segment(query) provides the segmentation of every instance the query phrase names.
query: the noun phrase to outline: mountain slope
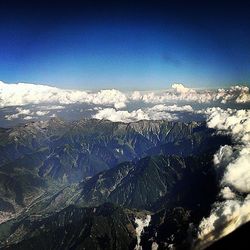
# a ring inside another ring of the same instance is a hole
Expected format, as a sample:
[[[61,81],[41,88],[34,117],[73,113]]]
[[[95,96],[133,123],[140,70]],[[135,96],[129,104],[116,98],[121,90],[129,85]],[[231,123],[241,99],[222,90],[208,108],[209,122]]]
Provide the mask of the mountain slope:
[[[114,167],[121,162],[136,161],[146,156],[162,154],[169,155],[173,154],[182,156],[195,155],[218,148],[221,141],[227,139],[222,137],[218,140],[217,136],[212,136],[213,130],[209,129],[202,123],[188,123],[161,121],[141,121],[127,124],[123,123],[113,123],[109,121],[92,119],[73,122],[66,122],[59,119],[52,119],[45,122],[31,122],[25,125],[18,126],[10,129],[1,129],[0,138],[0,176],[1,182],[0,208],[3,213],[17,211],[30,204],[33,199],[29,198],[39,196],[50,187],[54,187],[56,192],[62,186],[71,183],[75,183],[91,177],[100,172]],[[119,195],[113,193],[109,200],[115,201]],[[124,201],[124,204],[136,203],[132,201]],[[163,192],[165,187],[162,187],[161,192]],[[137,190],[141,189],[138,185]]]
[[[10,129],[0,130],[0,192],[0,218],[3,222],[13,216],[10,220],[0,224],[0,239],[3,248],[16,249],[82,249],[84,245],[88,249],[129,249],[135,247],[135,217],[147,214],[151,215],[152,220],[140,238],[144,249],[151,249],[152,244],[157,244],[161,249],[172,243],[176,247],[189,248],[190,224],[198,225],[202,217],[208,215],[218,193],[217,177],[213,162],[213,155],[223,144],[232,144],[228,136],[214,135],[214,130],[207,128],[204,123],[187,123],[160,121],[142,121],[128,124],[94,120],[82,120],[69,123],[56,119],[45,122],[36,122]],[[13,149],[13,159],[10,153]]]
[[[216,182],[216,175],[211,163],[212,159],[212,155],[196,157],[166,156],[161,155],[146,157],[136,162],[123,163],[112,169],[100,173],[86,181],[80,184],[75,202],[82,205],[95,205],[107,201],[111,202],[131,208],[146,209],[156,211],[166,206],[185,206],[191,209],[200,209],[203,213],[202,207],[206,211],[206,207],[213,202],[217,191]],[[208,189],[207,185],[207,181],[212,184]]]
[[[196,123],[178,123],[163,121],[141,121],[129,124],[119,123],[113,123],[109,121],[89,120],[82,120],[75,122],[69,123],[56,119],[45,122],[34,122],[26,125],[4,130],[0,135],[0,166],[3,166],[17,159],[24,161],[26,155],[36,157],[42,160],[42,164],[36,164],[36,159],[34,159],[34,168],[38,169],[39,176],[46,177],[46,176],[61,180],[66,179],[71,182],[78,181],[86,177],[91,176],[105,169],[111,168],[121,162],[128,161],[152,154],[159,154],[162,150],[161,146],[169,143],[175,145],[179,144],[184,140],[191,140],[194,146],[190,147],[191,151],[186,153],[191,153],[202,138],[211,135],[212,131],[201,125]],[[175,151],[176,154],[182,154],[184,150],[180,148]],[[198,127],[202,128],[199,132]],[[16,168],[20,167],[17,164]]]
[[[102,249],[133,249],[136,243],[135,232],[132,213],[114,205],[106,203],[99,207],[87,208],[78,208],[74,206],[69,206],[60,212],[45,218],[39,218],[39,215],[35,218],[28,217],[17,223],[12,225],[11,229],[12,233],[10,237],[6,239],[7,245],[1,249],[50,249]]]

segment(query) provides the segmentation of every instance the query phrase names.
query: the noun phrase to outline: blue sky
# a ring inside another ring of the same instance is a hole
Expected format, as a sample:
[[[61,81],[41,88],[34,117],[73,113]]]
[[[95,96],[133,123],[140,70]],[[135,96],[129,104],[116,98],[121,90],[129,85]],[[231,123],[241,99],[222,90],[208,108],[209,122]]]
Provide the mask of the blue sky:
[[[0,79],[7,82],[29,82],[50,84],[58,87],[84,89],[116,88],[121,89],[156,89],[167,88],[174,82],[180,82],[192,87],[210,87],[227,86],[237,83],[248,83],[250,79],[250,33],[249,28],[250,20],[249,15],[244,15],[247,6],[242,3],[235,4],[205,4],[201,5],[190,2],[188,6],[181,1],[177,4],[168,4],[158,1],[154,4],[146,1],[138,4],[130,4],[110,2],[105,5],[97,2],[93,3],[81,3],[72,1],[71,4],[56,1],[51,5],[45,1],[34,4],[25,4],[25,0],[21,5],[14,1],[9,1],[13,4],[1,4],[0,47]]]

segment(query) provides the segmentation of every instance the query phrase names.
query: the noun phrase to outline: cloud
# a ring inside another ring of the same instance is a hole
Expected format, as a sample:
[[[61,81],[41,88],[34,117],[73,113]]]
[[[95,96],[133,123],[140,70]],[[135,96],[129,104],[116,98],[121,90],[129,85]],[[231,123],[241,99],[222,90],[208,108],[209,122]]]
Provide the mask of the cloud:
[[[59,106],[62,110],[62,105],[73,104],[88,104],[101,106],[105,106],[110,108],[121,109],[132,103],[137,102],[148,105],[165,104],[172,102],[199,103],[212,103],[214,102],[223,104],[228,103],[246,103],[250,102],[249,88],[245,86],[234,86],[228,89],[202,90],[197,90],[187,87],[182,84],[178,83],[173,84],[171,88],[164,91],[144,91],[124,92],[114,89],[109,89],[97,91],[82,91],[78,90],[62,89],[45,85],[32,84],[26,83],[8,84],[0,81],[0,107],[4,108],[5,107],[31,105],[39,105],[45,107],[50,105],[55,108]],[[14,120],[14,116],[9,118]]]
[[[185,88],[183,84],[176,84],[178,83],[174,84],[171,86],[173,90],[174,89],[176,92],[177,93],[183,94],[190,93],[196,93],[196,91],[192,89],[190,89],[186,87]]]
[[[226,167],[229,163],[233,155],[233,147],[228,145],[223,145],[225,146],[221,146],[217,153],[214,156],[214,162],[215,166],[224,167]]]
[[[111,105],[118,109],[126,106],[127,98],[125,94],[119,91],[114,89],[108,90],[101,90],[95,93],[85,92],[87,91],[71,90],[59,89],[59,88],[42,85],[24,83],[12,84],[7,84],[0,81],[0,107],[14,106],[18,106],[30,104],[40,104],[44,103],[57,104],[89,103],[96,104],[107,105]]]
[[[24,109],[20,107],[18,107],[15,109],[17,113],[9,115],[5,115],[5,119],[10,120],[16,119],[20,117],[21,116],[23,116],[24,118],[24,116],[33,114],[33,112],[32,112],[28,109]]]
[[[236,197],[235,193],[233,192],[232,191],[229,187],[225,186],[227,187],[224,187],[221,191],[220,195],[225,199],[227,200],[228,199],[235,199]]]
[[[156,105],[149,110],[154,111],[160,111],[177,112],[192,112],[194,111],[192,107],[190,105],[178,106],[176,104],[168,106],[163,104],[158,104],[160,105]]]
[[[226,103],[229,101],[233,101],[237,103],[245,103],[250,102],[250,97],[249,88],[245,86],[233,86],[228,89],[218,89],[218,92],[216,98],[221,100],[222,103]]]
[[[35,117],[30,116],[26,116],[22,119],[26,120],[30,120],[34,118]]]
[[[171,112],[178,112],[183,111],[192,112],[193,110],[191,106],[187,105],[180,107],[176,105],[169,106],[165,105],[156,105],[150,108],[145,108],[144,110],[140,109],[135,110],[130,112],[128,111],[117,110],[112,108],[107,108],[100,110],[94,115],[93,114],[93,118],[100,119],[105,119],[110,120],[114,122],[131,122],[141,120],[158,120],[165,119],[170,121],[177,120],[178,118],[177,114]]]
[[[19,117],[18,114],[11,114],[13,115],[7,114],[9,115],[5,115],[4,117],[6,120],[10,120],[17,119]]]
[[[200,229],[199,235],[199,239],[201,240],[200,245],[196,246],[196,249],[203,249],[210,244],[215,240],[220,238],[230,233],[243,224],[250,220],[250,194],[246,198],[241,201],[237,200],[227,200],[221,203],[217,203],[213,210],[212,209],[211,215],[207,218],[205,218],[201,221],[199,229]]]
[[[225,133],[231,135],[234,142],[233,146],[226,145],[221,147],[214,157],[214,161],[215,165],[219,171],[222,171],[222,178],[220,182],[221,188],[220,196],[226,200],[215,204],[214,207],[209,217],[203,219],[199,227],[199,239],[203,240],[203,244],[206,244],[227,234],[236,229],[237,227],[250,220],[250,139],[250,110],[238,110],[230,109],[224,110],[220,108],[211,108],[206,111],[208,118],[207,123],[209,127],[217,129],[221,133]]]
[[[21,118],[25,120],[29,120],[34,118],[36,118],[31,116],[43,116],[48,114],[50,112],[48,111],[32,111],[29,109],[25,108],[25,109],[21,107],[17,107],[15,110],[16,112],[15,114],[11,114],[5,115],[5,119],[10,120]]]
[[[227,89],[209,90],[196,90],[186,87],[182,84],[173,84],[172,89],[160,92],[158,91],[145,92],[135,91],[128,98],[133,101],[141,101],[146,103],[150,103],[157,104],[170,102],[177,101],[194,102],[203,103],[207,103],[216,102],[224,104],[229,102],[234,103],[245,103],[250,102],[250,97],[249,88],[245,86],[234,86]]]
[[[210,115],[207,122],[209,127],[215,128],[222,131],[226,132],[229,134],[231,134],[234,140],[248,145],[249,143],[250,129],[250,110],[246,110],[240,109],[242,110],[231,109],[229,108],[225,110],[221,108],[209,108],[211,109],[207,109],[206,114]]]
[[[138,250],[142,249],[141,244],[140,246],[141,240],[141,235],[143,232],[145,227],[148,227],[150,223],[151,219],[151,215],[147,215],[145,219],[137,218],[135,218],[135,223],[137,226],[135,232],[136,230],[137,243],[135,247],[135,250]]]
[[[43,116],[48,114],[50,112],[48,111],[36,111],[35,114],[39,116]]]
[[[136,110],[131,112],[125,111],[116,110],[112,108],[105,108],[107,109],[100,110],[96,113],[98,114],[93,115],[93,118],[100,119],[106,119],[115,122],[130,122],[140,120],[149,120],[149,116],[144,112],[140,109]]]
[[[90,98],[90,104],[91,102],[94,104],[102,104],[100,105],[107,104],[113,104],[116,109],[118,109],[122,108],[126,106],[127,99],[126,95],[119,91],[114,89],[110,89],[112,90],[102,90],[95,94],[89,94]]]
[[[49,105],[47,106],[40,106],[36,107],[42,110],[56,110],[65,109],[65,106],[59,105]]]

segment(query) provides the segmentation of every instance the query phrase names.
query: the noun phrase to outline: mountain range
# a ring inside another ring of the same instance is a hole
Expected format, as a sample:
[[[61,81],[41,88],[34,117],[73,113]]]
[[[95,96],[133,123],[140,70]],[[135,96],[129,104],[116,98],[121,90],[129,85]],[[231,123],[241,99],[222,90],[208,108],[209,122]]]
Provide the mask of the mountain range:
[[[57,118],[46,121],[32,122],[12,128],[0,130],[0,208],[1,214],[0,235],[0,246],[4,249],[134,249],[138,244],[137,225],[135,219],[144,220],[146,215],[150,215],[150,225],[144,228],[140,240],[140,246],[149,250],[153,245],[161,249],[173,246],[180,249],[191,248],[193,238],[196,232],[195,228],[203,217],[208,215],[219,191],[217,184],[218,175],[213,165],[213,155],[221,145],[232,144],[230,137],[225,135],[218,135],[203,122],[169,122],[164,120],[156,121],[141,121],[130,123],[112,122],[105,120],[85,119],[69,123]]]

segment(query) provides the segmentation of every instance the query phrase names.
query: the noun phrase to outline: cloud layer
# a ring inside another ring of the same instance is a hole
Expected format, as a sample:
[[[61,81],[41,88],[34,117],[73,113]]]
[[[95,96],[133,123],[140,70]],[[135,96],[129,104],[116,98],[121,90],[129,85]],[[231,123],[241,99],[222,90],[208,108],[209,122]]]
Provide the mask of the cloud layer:
[[[33,104],[64,104],[85,103],[99,105],[107,105],[119,109],[126,107],[127,104],[134,101],[139,101],[145,103],[158,104],[179,101],[204,103],[213,102],[228,103],[226,102],[245,103],[250,102],[249,88],[245,86],[235,86],[228,89],[208,90],[196,90],[188,88],[181,84],[173,84],[171,89],[163,91],[155,91],[145,92],[135,91],[131,93],[124,93],[116,89],[102,90],[95,92],[62,89],[45,85],[30,84],[26,83],[8,84],[0,81],[0,107],[19,106]]]
[[[11,84],[7,84],[0,81],[0,107],[14,106],[18,106],[32,104],[48,103],[53,104],[64,104],[83,103],[87,103],[107,105],[111,105],[118,109],[126,106],[127,99],[126,95],[119,91],[114,89],[108,90],[101,90],[95,93],[86,92],[86,91],[73,90],[69,90],[61,89],[44,85],[29,84],[25,83]]]
[[[205,103],[216,102],[225,104],[229,102],[238,103],[245,103],[250,102],[250,97],[249,88],[245,86],[234,86],[227,89],[205,90],[196,90],[188,88],[181,84],[173,84],[171,90],[164,91],[160,92],[149,92],[145,93],[136,91],[131,94],[130,99],[136,101],[142,101],[146,103],[153,103],[153,104],[170,102],[177,101],[192,102]]]
[[[141,120],[158,120],[165,119],[170,121],[177,120],[178,118],[178,113],[181,112],[193,112],[193,108],[189,105],[180,106],[174,105],[167,106],[167,105],[160,104],[152,107],[151,108],[139,109],[129,112],[127,111],[117,110],[113,108],[107,108],[98,110],[98,111],[94,116],[93,114],[93,118],[100,119],[105,119],[110,120],[114,122],[131,122]]]

